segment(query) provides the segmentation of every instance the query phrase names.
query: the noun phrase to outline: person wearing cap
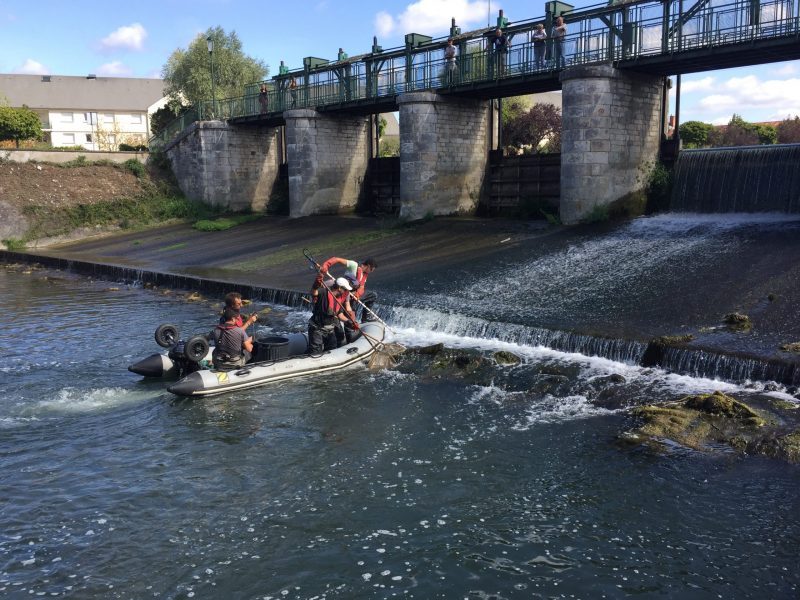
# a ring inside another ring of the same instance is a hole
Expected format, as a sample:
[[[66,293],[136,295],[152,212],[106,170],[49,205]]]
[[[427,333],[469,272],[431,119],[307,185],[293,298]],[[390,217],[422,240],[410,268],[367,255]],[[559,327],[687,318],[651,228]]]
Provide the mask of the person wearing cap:
[[[339,345],[336,332],[338,323],[352,320],[352,312],[349,301],[349,297],[352,287],[346,278],[340,277],[330,284],[325,284],[323,274],[320,272],[315,279],[311,291],[313,307],[311,319],[308,324],[309,354],[320,354],[325,350],[336,349]],[[359,328],[356,322],[355,327]]]
[[[224,314],[224,310],[230,308],[236,311],[236,317],[235,324],[240,327],[246,330],[251,325],[256,322],[258,317],[255,313],[249,316],[246,320],[242,317],[241,312],[244,302],[240,293],[238,292],[229,292],[224,298],[223,314],[220,315],[219,324],[225,324]]]
[[[356,299],[367,308],[371,310],[372,305],[377,301],[377,295],[374,291],[366,292],[366,284],[368,276],[377,268],[377,264],[374,258],[367,258],[360,263],[347,259],[334,256],[325,261],[320,267],[320,272],[323,276],[328,274],[330,269],[333,265],[340,264],[345,266],[345,275],[351,275],[359,284],[359,288],[352,294]],[[374,319],[373,315],[367,310],[363,310],[361,316],[361,321],[364,322]]]

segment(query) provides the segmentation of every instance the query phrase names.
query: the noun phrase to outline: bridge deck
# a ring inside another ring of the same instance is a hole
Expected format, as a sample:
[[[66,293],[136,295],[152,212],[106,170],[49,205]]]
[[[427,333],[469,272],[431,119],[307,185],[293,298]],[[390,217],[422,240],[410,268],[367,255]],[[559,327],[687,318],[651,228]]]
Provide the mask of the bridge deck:
[[[342,61],[329,62],[272,77],[270,81],[247,84],[243,96],[201,103],[196,112],[197,119],[225,119],[238,123],[283,124],[283,111],[298,108],[368,114],[397,110],[397,95],[417,90],[435,90],[439,93],[466,97],[495,98],[560,89],[559,72],[577,65],[612,64],[618,68],[663,75],[680,74],[790,60],[800,58],[800,0],[687,0],[642,0],[622,4],[606,5],[565,13],[569,33],[560,44],[550,37],[544,46],[535,44],[533,33],[537,23],[544,23],[549,34],[554,14],[516,23],[505,29],[510,40],[509,52],[500,56],[492,51],[493,30],[482,30],[452,36],[458,52],[454,67],[447,64],[444,55],[447,38],[419,41],[419,37],[411,37],[406,47],[385,52],[376,47],[374,52]],[[163,133],[166,138],[176,134],[183,122]],[[289,82],[293,76],[298,88],[289,90]],[[258,93],[263,83],[267,93]]]

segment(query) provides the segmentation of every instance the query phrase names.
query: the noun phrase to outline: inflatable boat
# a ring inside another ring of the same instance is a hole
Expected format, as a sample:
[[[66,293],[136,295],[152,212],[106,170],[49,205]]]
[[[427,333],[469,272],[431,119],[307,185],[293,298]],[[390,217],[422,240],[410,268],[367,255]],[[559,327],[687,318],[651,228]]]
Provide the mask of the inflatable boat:
[[[246,389],[292,378],[323,373],[367,362],[384,338],[385,333],[384,324],[379,321],[361,323],[361,330],[364,334],[351,343],[334,350],[324,352],[318,355],[307,354],[308,339],[305,333],[292,334],[286,337],[254,338],[254,361],[236,370],[224,371],[209,369],[195,370],[167,388],[169,392],[181,396],[207,396]]]

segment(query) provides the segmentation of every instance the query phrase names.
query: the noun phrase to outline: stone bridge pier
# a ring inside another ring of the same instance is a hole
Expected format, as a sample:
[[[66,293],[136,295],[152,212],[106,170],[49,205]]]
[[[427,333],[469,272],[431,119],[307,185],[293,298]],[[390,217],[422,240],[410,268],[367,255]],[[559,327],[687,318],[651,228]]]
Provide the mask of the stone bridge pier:
[[[492,125],[497,122],[492,117],[492,102],[448,97],[425,91],[402,94],[398,98],[400,113],[400,218],[418,220],[430,216],[465,214],[473,214],[483,193],[491,142],[497,137],[492,134]]]
[[[279,129],[275,127],[245,127],[230,125],[222,121],[201,121],[192,124],[164,149],[170,161],[179,186],[187,198],[227,210],[261,212],[266,208],[279,174],[280,155],[279,148]]]
[[[331,116],[309,109],[293,109],[285,112],[290,206],[290,218],[318,214],[335,214],[353,212],[361,194],[370,156],[369,116]]]
[[[561,74],[562,88],[562,133],[560,218],[564,224],[574,224],[584,219],[597,207],[612,207],[616,204],[643,203],[648,171],[657,160],[663,126],[661,112],[663,77],[624,72],[607,65],[570,67]]]

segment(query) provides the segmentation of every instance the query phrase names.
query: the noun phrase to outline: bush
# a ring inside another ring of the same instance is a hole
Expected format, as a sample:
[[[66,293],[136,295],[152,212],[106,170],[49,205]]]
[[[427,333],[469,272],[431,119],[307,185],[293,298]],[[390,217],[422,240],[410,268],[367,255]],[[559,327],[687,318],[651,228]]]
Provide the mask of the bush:
[[[250,215],[242,215],[218,218],[214,220],[198,220],[193,226],[196,230],[209,232],[212,231],[223,231],[231,228],[237,225],[242,224],[257,219],[260,215],[248,214]]]
[[[26,241],[22,239],[12,238],[2,240],[8,251],[18,251],[26,249]]]
[[[145,176],[146,172],[145,166],[142,163],[135,159],[129,159],[123,163],[123,167],[132,173],[138,178],[142,178]]]
[[[147,151],[148,147],[144,144],[138,145],[133,145],[125,143],[119,143],[119,151]]]

